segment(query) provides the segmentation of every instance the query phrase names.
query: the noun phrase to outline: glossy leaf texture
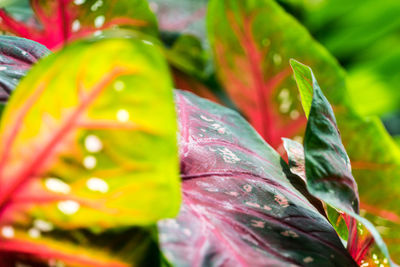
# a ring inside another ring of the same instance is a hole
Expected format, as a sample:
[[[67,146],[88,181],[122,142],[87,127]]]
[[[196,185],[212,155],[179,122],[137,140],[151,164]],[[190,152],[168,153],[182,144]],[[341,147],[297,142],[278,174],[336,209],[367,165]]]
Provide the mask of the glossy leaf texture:
[[[34,67],[20,84],[8,103],[1,122],[0,169],[0,226],[2,230],[1,242],[14,242],[13,235],[21,229],[29,229],[37,219],[46,221],[61,229],[90,228],[99,231],[118,226],[149,225],[162,218],[175,216],[180,206],[180,189],[176,135],[177,129],[171,82],[167,65],[158,48],[138,39],[126,38],[125,31],[122,38],[104,38],[96,41],[86,40],[72,44],[61,51],[46,58]],[[14,246],[18,253],[19,246]]]
[[[373,244],[374,240],[379,247],[386,258],[379,257],[379,264],[388,263],[389,256],[387,248],[379,234],[372,224],[359,216],[359,202],[357,185],[352,175],[350,161],[344,148],[333,111],[327,99],[323,94],[313,73],[309,67],[291,59],[291,64],[302,96],[307,96],[301,100],[305,110],[308,114],[308,121],[304,141],[304,152],[306,179],[307,185],[310,193],[322,200],[329,205],[337,209],[341,212],[349,230],[347,245],[348,250],[358,264],[375,264],[378,258]],[[367,231],[358,229],[362,226],[357,224],[357,220],[365,226]],[[368,230],[372,236],[367,234]],[[293,152],[288,151],[289,154]]]
[[[5,9],[0,9],[0,29],[18,36],[30,39],[38,42],[46,46],[51,49],[57,48],[69,41],[78,39],[88,35],[100,33],[102,30],[114,27],[121,27],[139,30],[145,33],[153,35],[157,33],[156,18],[150,10],[147,1],[143,0],[125,0],[113,1],[91,0],[31,0],[30,3],[35,15],[26,21],[19,21],[7,13]]]
[[[326,218],[293,186],[300,178],[289,173],[287,165],[273,149],[267,145],[243,118],[234,111],[208,101],[187,92],[177,91],[175,96],[179,119],[180,131],[179,141],[180,147],[181,173],[183,184],[183,205],[177,219],[167,219],[159,223],[159,235],[163,252],[174,266],[323,266],[356,266]]]
[[[296,20],[286,13],[273,1],[262,0],[258,1],[211,0],[208,12],[208,31],[215,58],[215,64],[220,80],[238,108],[265,139],[283,155],[280,137],[288,137],[300,141],[306,125],[306,118],[303,114],[295,82],[290,74],[289,59],[294,58],[312,67],[328,99],[333,106],[344,145],[349,155],[352,164],[353,174],[359,186],[361,212],[376,224],[388,245],[395,260],[400,258],[400,188],[398,181],[400,174],[400,151],[377,117],[362,118],[354,112],[346,91],[345,74],[334,58],[327,53]]]
[[[0,102],[4,103],[7,101],[11,93],[18,84],[20,79],[25,76],[26,72],[41,58],[49,54],[50,52],[47,48],[35,42],[22,38],[7,36],[0,36]]]

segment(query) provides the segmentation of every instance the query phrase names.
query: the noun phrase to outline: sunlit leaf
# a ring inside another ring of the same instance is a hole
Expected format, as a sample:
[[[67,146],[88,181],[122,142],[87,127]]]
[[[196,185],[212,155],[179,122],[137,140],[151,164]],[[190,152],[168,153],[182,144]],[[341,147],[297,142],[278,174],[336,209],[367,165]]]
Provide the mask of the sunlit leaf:
[[[69,41],[92,34],[99,34],[102,30],[113,27],[124,27],[132,29],[137,29],[148,34],[157,34],[157,29],[155,17],[148,7],[147,1],[143,0],[125,0],[113,1],[91,0],[30,0],[35,16],[26,22],[22,22],[17,20],[8,14],[5,9],[0,9],[0,29],[10,33],[36,41],[46,46],[51,49],[59,47]]]
[[[189,93],[178,91],[176,95],[176,103],[178,110],[180,129],[179,142],[180,146],[181,174],[183,181],[183,206],[177,219],[164,220],[159,223],[160,239],[165,256],[176,266],[190,266],[194,265],[207,266],[283,266],[287,265],[314,266],[356,266],[326,218],[292,185],[301,178],[289,174],[288,167],[274,150],[264,142],[258,134],[236,112],[195,96]]]
[[[34,67],[20,84],[8,103],[1,122],[0,169],[0,224],[1,232],[0,243],[9,244],[0,249],[24,253],[34,253],[35,241],[20,240],[18,233],[22,230],[35,226],[35,219],[46,221],[61,229],[85,228],[100,231],[117,226],[148,225],[162,218],[174,216],[178,212],[180,199],[176,137],[176,117],[172,94],[172,85],[166,63],[159,49],[138,39],[128,39],[125,32],[123,38],[106,38],[96,42],[89,40],[78,42],[46,58]],[[28,251],[18,245],[20,241],[30,244]],[[49,250],[54,250],[48,243],[38,242]],[[69,251],[55,250],[74,258]],[[43,250],[38,247],[38,254]]]

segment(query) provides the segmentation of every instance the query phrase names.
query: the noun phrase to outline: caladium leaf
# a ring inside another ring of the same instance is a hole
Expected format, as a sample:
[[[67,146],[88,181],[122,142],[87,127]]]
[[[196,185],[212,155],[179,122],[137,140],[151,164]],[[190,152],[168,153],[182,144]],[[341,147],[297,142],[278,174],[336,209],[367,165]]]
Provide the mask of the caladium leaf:
[[[172,92],[172,86],[167,65],[158,48],[138,39],[128,39],[125,31],[122,38],[105,38],[98,41],[86,40],[69,45],[63,50],[44,59],[32,69],[12,96],[4,112],[0,128],[0,225],[3,233],[0,240],[14,241],[12,232],[32,226],[36,219],[45,220],[62,229],[67,229],[95,227],[98,231],[118,226],[145,225],[151,224],[162,218],[174,216],[178,212],[180,201],[180,186],[178,172],[178,157],[176,139],[176,118]]]
[[[216,69],[221,82],[239,109],[267,142],[277,149],[281,144],[281,137],[293,137],[302,133],[306,123],[306,119],[302,113],[300,103],[297,99],[298,93],[292,78],[288,61],[290,57],[294,55],[301,60],[317,68],[332,91],[330,96],[335,99],[335,103],[343,98],[343,73],[334,61],[319,44],[315,43],[305,29],[299,25],[276,4],[272,1],[263,0],[259,1],[217,0],[209,2],[208,17],[208,32],[215,59]],[[335,69],[333,74],[328,70]]]
[[[31,67],[34,64],[41,58],[49,54],[50,52],[47,48],[40,44],[33,41],[22,38],[7,36],[0,36],[0,105],[8,100],[9,96],[21,79]]]
[[[354,112],[346,90],[344,72],[333,57],[322,48],[297,21],[286,13],[273,1],[264,0],[254,1],[222,0],[211,0],[208,12],[208,31],[215,57],[216,67],[221,82],[239,109],[266,140],[283,154],[280,138],[286,136],[300,141],[306,125],[306,118],[303,114],[295,82],[290,76],[288,60],[293,57],[312,67],[324,88],[324,92],[333,107],[342,136],[343,143],[347,150],[352,164],[353,173],[359,186],[361,210],[377,224],[390,248],[395,254],[391,253],[395,259],[400,257],[400,186],[397,186],[400,173],[400,150],[386,131],[378,118],[363,118]]]
[[[304,152],[306,179],[307,185],[310,193],[322,200],[329,205],[345,213],[344,218],[347,222],[349,228],[348,245],[348,249],[359,265],[365,262],[370,258],[372,264],[375,260],[373,257],[374,250],[372,244],[371,237],[363,237],[358,234],[359,230],[356,223],[356,220],[363,224],[373,237],[376,244],[379,247],[386,258],[390,260],[387,248],[381,237],[372,224],[358,215],[359,211],[359,202],[357,185],[352,175],[350,161],[344,148],[333,111],[328,101],[322,92],[310,68],[294,60],[290,60],[302,96],[307,96],[302,101],[304,109],[308,114],[308,121],[304,141]]]
[[[256,133],[240,115],[233,111],[198,97],[190,93],[178,91],[175,98],[178,111],[180,130],[179,142],[180,146],[181,173],[183,184],[183,205],[177,219],[167,219],[159,223],[160,241],[166,257],[176,266],[282,266],[286,265],[317,266],[357,266],[344,248],[334,230],[327,220],[292,184],[298,177],[289,174],[288,168],[277,153]]]
[[[305,182],[306,180],[305,166],[304,153],[304,149],[302,145],[296,141],[290,139],[284,138],[283,138],[285,150],[286,150],[288,158],[288,162],[291,172],[297,175],[303,179]]]
[[[7,32],[36,41],[52,49],[59,47],[67,42],[90,34],[97,33],[105,29],[115,26],[119,26],[139,30],[148,34],[157,34],[157,29],[155,17],[148,7],[147,1],[143,0],[125,0],[113,1],[91,0],[30,0],[35,16],[26,22],[18,21],[9,15],[4,9],[0,9],[0,29]]]

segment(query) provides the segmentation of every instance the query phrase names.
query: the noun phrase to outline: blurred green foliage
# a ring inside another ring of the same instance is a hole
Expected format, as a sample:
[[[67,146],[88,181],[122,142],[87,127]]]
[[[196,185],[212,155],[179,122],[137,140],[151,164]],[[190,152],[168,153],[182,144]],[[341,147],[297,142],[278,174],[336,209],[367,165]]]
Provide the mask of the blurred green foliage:
[[[280,4],[299,19],[302,24],[306,26],[313,36],[327,48],[339,61],[346,69],[348,73],[348,87],[354,108],[362,115],[379,115],[392,135],[400,135],[400,93],[399,89],[400,83],[400,28],[400,1],[396,0],[377,1],[369,0],[356,0],[352,1],[338,0],[279,0]]]

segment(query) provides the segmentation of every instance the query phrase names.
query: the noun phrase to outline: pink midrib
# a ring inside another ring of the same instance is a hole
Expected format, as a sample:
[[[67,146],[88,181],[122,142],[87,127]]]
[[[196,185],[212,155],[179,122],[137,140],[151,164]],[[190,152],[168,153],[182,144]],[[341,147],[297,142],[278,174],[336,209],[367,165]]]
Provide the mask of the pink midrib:
[[[16,183],[0,196],[0,214],[5,208],[11,199],[12,195],[28,181],[34,173],[39,171],[50,157],[54,151],[54,149],[59,142],[74,128],[76,122],[81,114],[91,103],[111,82],[116,77],[122,74],[124,70],[117,68],[115,68],[108,74],[96,85],[94,87],[92,91],[82,102],[71,116],[64,123],[51,139],[37,155],[27,167],[21,170],[19,174],[17,174]],[[11,150],[12,144],[7,147]],[[22,123],[22,119],[21,121],[17,121],[17,123]]]
[[[106,267],[128,267],[129,265],[122,262],[116,261],[118,260],[107,261],[95,259],[91,256],[77,255],[65,253],[55,250],[50,249],[50,248],[43,245],[36,245],[35,243],[31,243],[24,240],[3,240],[0,244],[0,250],[5,251],[12,252],[16,252],[29,254],[33,254],[43,259],[56,258],[66,261],[76,263],[87,266]]]

